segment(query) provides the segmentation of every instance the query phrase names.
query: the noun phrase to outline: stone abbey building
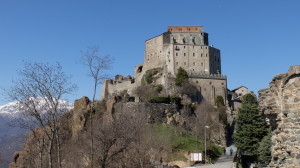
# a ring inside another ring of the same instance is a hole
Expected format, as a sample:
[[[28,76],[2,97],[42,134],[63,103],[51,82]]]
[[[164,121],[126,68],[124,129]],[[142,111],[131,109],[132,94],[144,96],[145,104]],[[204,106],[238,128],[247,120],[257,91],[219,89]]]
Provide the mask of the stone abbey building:
[[[129,76],[125,77],[118,75],[116,76],[115,80],[110,79],[105,81],[102,89],[101,98],[106,98],[125,90],[130,94],[133,94],[133,90],[137,87],[141,85],[141,81],[144,74],[149,70],[159,68],[162,70],[161,74],[156,81],[157,84],[162,84],[166,88],[170,87],[170,79],[175,79],[178,68],[183,67],[188,73],[190,83],[194,84],[205,100],[209,101],[213,101],[215,97],[219,95],[226,99],[227,97],[227,80],[226,76],[221,74],[221,57],[220,50],[209,45],[208,34],[204,32],[202,26],[169,26],[167,31],[157,36],[145,41],[145,46],[144,63],[139,65],[135,66],[135,74],[133,78]]]

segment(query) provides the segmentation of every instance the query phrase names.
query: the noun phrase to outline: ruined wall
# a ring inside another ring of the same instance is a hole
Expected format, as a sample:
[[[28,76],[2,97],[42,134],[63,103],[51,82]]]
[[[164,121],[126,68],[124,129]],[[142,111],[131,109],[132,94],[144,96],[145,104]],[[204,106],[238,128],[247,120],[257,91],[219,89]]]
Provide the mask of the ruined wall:
[[[104,99],[114,95],[120,94],[122,92],[126,90],[127,93],[130,94],[133,92],[133,91],[137,86],[134,79],[130,78],[120,78],[122,79],[117,79],[113,80],[111,79],[105,80],[103,84],[102,85],[102,89],[100,97],[100,99]]]
[[[270,83],[270,89],[259,90],[259,98],[260,100],[259,105],[260,109],[268,118],[273,129],[272,142],[272,160],[270,166],[273,167],[300,167],[300,64],[295,66],[291,66],[287,74],[279,74],[274,77]]]

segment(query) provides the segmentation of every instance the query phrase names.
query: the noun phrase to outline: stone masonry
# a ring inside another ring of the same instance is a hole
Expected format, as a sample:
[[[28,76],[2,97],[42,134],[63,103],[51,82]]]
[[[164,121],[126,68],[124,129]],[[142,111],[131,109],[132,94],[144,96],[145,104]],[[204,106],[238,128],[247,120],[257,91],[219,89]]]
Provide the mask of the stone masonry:
[[[272,160],[270,164],[270,167],[300,168],[300,64],[295,66],[291,66],[288,72],[284,74],[279,74],[274,77],[270,83],[270,88],[261,90],[259,92],[259,97],[260,101],[259,104],[260,109],[269,121],[272,127],[273,132],[272,139]]]
[[[132,94],[135,88],[141,85],[142,78],[146,71],[156,68],[162,68],[162,72],[161,77],[157,80],[156,84],[160,84],[167,88],[169,83],[168,80],[171,78],[175,78],[177,71],[180,67],[184,68],[189,74],[189,81],[197,87],[203,98],[213,103],[215,97],[219,95],[226,99],[227,97],[227,79],[225,75],[221,75],[221,59],[220,50],[209,45],[208,34],[204,32],[202,26],[169,26],[168,31],[145,41],[145,47],[144,62],[134,67],[135,75],[131,78],[123,78],[119,76],[114,80],[106,80],[104,83],[102,88],[101,99],[107,98],[113,95],[121,92],[125,90],[128,94]]]

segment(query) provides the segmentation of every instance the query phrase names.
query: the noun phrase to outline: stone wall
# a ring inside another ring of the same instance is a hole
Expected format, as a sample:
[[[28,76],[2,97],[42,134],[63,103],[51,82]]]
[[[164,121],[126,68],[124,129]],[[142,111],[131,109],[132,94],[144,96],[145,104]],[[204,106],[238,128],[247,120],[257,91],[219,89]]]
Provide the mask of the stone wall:
[[[123,80],[106,80],[103,84],[102,88],[101,99],[110,97],[110,96],[115,95],[125,90],[130,94],[136,88],[141,85],[142,78],[147,70],[158,68],[163,68],[162,73],[160,78],[154,84],[162,84],[165,88],[169,88],[168,83],[168,79],[176,77],[177,71],[180,67],[184,68],[189,73],[190,81],[195,84],[204,98],[212,103],[216,96],[220,95],[227,99],[227,77],[221,75],[221,61],[220,50],[211,46],[208,46],[208,34],[204,32],[202,26],[169,26],[168,31],[150,39],[145,41],[145,52],[143,65],[142,63],[134,68],[135,74],[133,80],[127,80],[120,78]]]
[[[226,105],[227,99],[227,82],[226,77],[224,78],[220,76],[220,78],[216,78],[210,77],[212,78],[205,78],[204,76],[200,76],[198,77],[193,77],[189,78],[190,83],[191,83],[196,86],[199,91],[204,99],[205,100],[208,102],[214,103],[214,101],[215,97],[220,96],[222,96],[224,100],[224,101]]]
[[[121,92],[125,91],[130,94],[133,92],[133,91],[137,86],[134,79],[130,77],[128,77],[124,78],[123,76],[119,75],[117,75],[115,80],[109,79],[104,81],[104,82],[102,85],[102,91],[100,97],[100,99],[104,99],[114,95],[120,94]]]
[[[221,65],[220,50],[208,45],[208,34],[202,31],[202,26],[169,26],[169,31],[145,41],[145,46],[144,67],[146,70],[154,68],[161,67],[166,68],[167,72],[173,75],[176,74],[178,68],[183,67],[186,71],[191,72],[204,72],[210,74],[221,74]]]
[[[273,129],[272,142],[272,159],[270,167],[300,167],[300,65],[291,66],[287,74],[279,74],[274,77],[270,83],[270,88],[259,91],[259,97],[260,101],[259,104],[260,109],[263,113],[268,118],[271,125]]]

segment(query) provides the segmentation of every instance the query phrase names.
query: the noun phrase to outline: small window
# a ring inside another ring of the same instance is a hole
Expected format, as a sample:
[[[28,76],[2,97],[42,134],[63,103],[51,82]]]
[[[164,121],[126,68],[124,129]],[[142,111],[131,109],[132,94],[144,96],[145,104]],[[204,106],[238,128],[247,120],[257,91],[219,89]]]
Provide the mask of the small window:
[[[176,56],[178,56],[178,53],[176,53]]]
[[[186,56],[186,53],[184,53],[184,56]]]
[[[186,48],[186,46],[183,47]]]
[[[201,63],[201,66],[203,66],[203,63]]]
[[[206,52],[206,58],[208,56]]]
[[[195,53],[193,53],[193,56],[195,56]]]
[[[211,85],[212,83],[213,82],[208,83]]]
[[[222,85],[224,85],[223,81],[221,84]]]
[[[176,62],[177,67],[178,66],[178,62]]]
[[[184,65],[186,65],[186,62],[184,62]]]
[[[198,81],[196,81],[196,84],[198,84]]]
[[[201,54],[201,58],[203,56],[202,52]]]
[[[193,66],[195,66],[195,62],[193,62]]]

